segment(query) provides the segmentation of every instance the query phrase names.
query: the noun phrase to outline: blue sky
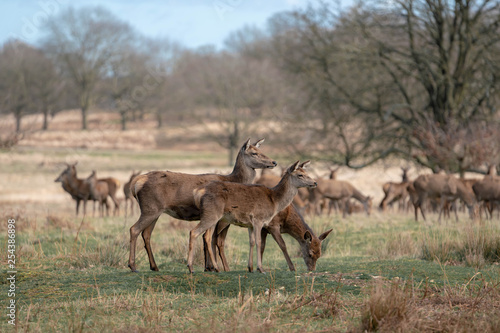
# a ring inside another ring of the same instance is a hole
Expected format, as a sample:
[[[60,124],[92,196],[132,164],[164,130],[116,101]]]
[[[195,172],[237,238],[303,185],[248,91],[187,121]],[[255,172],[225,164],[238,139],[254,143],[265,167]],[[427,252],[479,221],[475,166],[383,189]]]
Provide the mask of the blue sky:
[[[305,0],[210,0],[173,1],[147,0],[142,1],[132,0],[80,0],[76,1],[68,0],[0,0],[0,45],[10,38],[16,37],[34,45],[40,37],[41,22],[50,16],[58,13],[68,6],[78,7],[99,5],[105,7],[122,20],[126,21],[143,34],[150,37],[166,37],[188,47],[195,48],[203,45],[212,44],[222,48],[224,41],[230,33],[246,25],[252,25],[264,28],[268,18],[277,12],[305,7],[309,1]],[[341,0],[343,6],[352,0]]]

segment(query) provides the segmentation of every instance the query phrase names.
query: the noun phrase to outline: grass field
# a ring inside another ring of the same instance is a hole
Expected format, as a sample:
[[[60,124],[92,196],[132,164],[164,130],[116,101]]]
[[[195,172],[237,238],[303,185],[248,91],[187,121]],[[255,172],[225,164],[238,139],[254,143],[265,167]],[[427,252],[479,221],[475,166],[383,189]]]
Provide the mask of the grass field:
[[[415,222],[412,214],[374,212],[370,217],[359,213],[343,219],[338,215],[314,217],[306,216],[306,220],[317,235],[333,227],[333,231],[323,243],[323,253],[314,272],[307,272],[296,242],[285,234],[285,240],[297,270],[291,273],[277,244],[269,236],[264,259],[265,274],[247,273],[248,247],[248,231],[234,226],[230,229],[226,245],[231,272],[204,273],[202,264],[201,239],[198,240],[194,274],[190,275],[186,266],[188,234],[196,223],[176,220],[164,214],[160,219],[152,236],[152,245],[160,271],[151,273],[141,238],[138,243],[137,263],[140,273],[133,273],[127,268],[129,235],[128,231],[139,215],[114,217],[93,218],[88,206],[88,217],[74,217],[74,203],[54,180],[63,168],[61,162],[78,160],[79,177],[85,177],[95,168],[100,176],[113,176],[125,182],[132,170],[172,169],[194,173],[212,171],[228,172],[224,151],[210,153],[185,151],[137,150],[126,151],[22,147],[17,149],[0,153],[0,174],[2,178],[0,200],[0,245],[2,258],[0,303],[3,310],[0,332],[108,332],[219,331],[226,332],[245,331],[355,332],[372,331],[499,332],[500,325],[500,219],[472,223],[463,212],[458,223],[451,219],[437,223],[437,215],[430,214],[428,222]],[[8,219],[15,219],[16,262],[15,297],[9,297],[8,248]],[[16,303],[16,327],[10,326],[7,307],[12,298]]]

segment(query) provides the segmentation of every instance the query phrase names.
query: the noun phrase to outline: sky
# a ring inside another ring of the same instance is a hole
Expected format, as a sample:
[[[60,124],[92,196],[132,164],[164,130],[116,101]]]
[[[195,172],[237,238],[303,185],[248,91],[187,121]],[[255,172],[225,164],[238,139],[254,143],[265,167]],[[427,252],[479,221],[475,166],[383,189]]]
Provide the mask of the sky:
[[[87,6],[103,6],[119,18],[127,22],[146,36],[154,38],[158,37],[170,39],[190,48],[212,44],[221,49],[224,45],[224,41],[230,33],[247,25],[265,28],[267,20],[274,14],[278,12],[303,8],[307,5],[308,0],[188,0],[182,1],[164,0],[146,0],[142,1],[130,0],[0,0],[0,45],[10,38],[18,38],[30,44],[35,44],[42,34],[41,29],[43,20],[55,15],[71,5],[76,8]],[[342,6],[352,0],[341,0]]]

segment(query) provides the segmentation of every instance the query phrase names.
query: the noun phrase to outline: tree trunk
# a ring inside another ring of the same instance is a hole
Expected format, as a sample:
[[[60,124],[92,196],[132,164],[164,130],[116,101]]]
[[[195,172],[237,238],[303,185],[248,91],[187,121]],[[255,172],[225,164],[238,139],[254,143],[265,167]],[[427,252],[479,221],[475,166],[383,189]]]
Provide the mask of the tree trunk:
[[[121,111],[123,112],[120,112],[121,118],[121,129],[122,131],[126,131],[127,127],[126,129],[126,123],[127,121],[126,117],[127,113],[125,111]]]
[[[17,112],[15,113],[16,123],[16,133],[19,133],[21,130],[21,122],[22,114],[21,112]]]
[[[233,129],[231,133],[230,131],[229,138],[229,164],[227,165],[231,166],[234,161],[234,158],[236,150],[238,149],[239,137],[240,136],[239,131],[238,121],[236,120],[234,121],[233,122]]]
[[[44,106],[43,113],[43,123],[42,130],[46,131],[48,128],[48,120],[49,112],[48,108],[45,108]]]
[[[87,106],[83,106],[81,109],[82,119],[82,130],[86,130],[87,128],[87,111],[88,107]]]
[[[156,112],[157,119],[158,125],[157,123],[157,128],[161,128],[163,125],[161,112],[159,111]]]

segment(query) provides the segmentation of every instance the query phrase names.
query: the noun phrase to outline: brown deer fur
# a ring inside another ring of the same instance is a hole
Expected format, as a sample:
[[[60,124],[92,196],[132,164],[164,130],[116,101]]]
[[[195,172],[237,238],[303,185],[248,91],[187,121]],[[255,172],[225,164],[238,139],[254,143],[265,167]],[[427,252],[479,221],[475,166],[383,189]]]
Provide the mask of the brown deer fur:
[[[130,207],[131,213],[133,216],[134,212],[134,205],[135,205],[133,196],[130,190],[130,185],[131,183],[133,178],[134,178],[142,172],[140,171],[137,172],[133,171],[129,179],[123,186],[123,190],[125,198],[125,216],[127,216],[128,201],[129,202],[130,200]]]
[[[141,212],[139,219],[130,229],[130,247],[129,266],[132,271],[136,271],[135,259],[136,239],[142,233],[151,269],[157,272],[158,268],[155,262],[150,243],[151,234],[160,215],[166,213],[175,218],[191,221],[200,219],[200,211],[194,201],[193,190],[212,181],[224,181],[246,183],[250,183],[254,180],[256,173],[255,169],[273,168],[278,164],[262,153],[259,148],[264,139],[257,141],[253,146],[248,139],[239,151],[233,171],[228,175],[208,174],[194,175],[165,171],[155,171],[135,177],[131,183],[131,192],[139,204]]]
[[[415,220],[418,221],[418,209],[420,208],[421,213],[424,220],[426,220],[422,205],[428,197],[430,199],[440,200],[440,207],[438,221],[440,221],[443,209],[447,201],[453,202],[458,198],[464,201],[468,208],[470,217],[473,218],[477,215],[477,207],[474,193],[457,178],[451,175],[443,174],[429,174],[420,176],[413,182],[413,186],[416,192],[418,198],[414,201],[415,216]],[[458,217],[456,214],[456,218],[458,221]]]
[[[348,201],[350,198],[354,198],[363,204],[366,213],[370,216],[372,203],[372,197],[364,195],[359,191],[350,183],[346,181],[326,179],[318,179],[318,185],[315,189],[311,190],[310,200],[314,207],[318,207],[317,203],[324,198],[338,200],[344,203],[343,217],[345,217],[348,212]]]
[[[261,234],[261,257],[263,257],[267,235],[270,233],[281,249],[289,267],[290,271],[295,271],[295,267],[291,260],[287,250],[286,244],[281,235],[283,233],[289,234],[299,243],[304,261],[308,270],[313,272],[316,268],[316,263],[321,255],[321,243],[330,233],[333,229],[328,230],[317,237],[305,221],[294,205],[291,204],[278,213],[271,221],[268,226],[263,227]],[[216,245],[225,271],[229,271],[229,267],[224,252],[225,240],[227,232],[227,228],[220,232],[216,232],[212,240],[212,244]],[[215,270],[207,255],[205,262],[205,270],[210,271]]]
[[[299,166],[298,161],[290,166],[278,184],[271,189],[262,185],[251,185],[216,181],[195,190],[195,197],[201,212],[200,222],[190,233],[188,260],[189,272],[193,272],[194,243],[197,237],[209,229],[215,227],[218,221],[222,220],[227,223],[238,225],[249,229],[250,249],[248,267],[249,271],[253,271],[253,247],[261,248],[261,231],[263,227],[269,225],[274,216],[289,205],[298,191],[298,187],[316,187],[316,182],[305,172],[304,168],[310,162],[306,162]],[[261,251],[257,250],[257,270],[263,273]],[[218,272],[217,264],[211,246],[208,246],[210,259]],[[211,244],[212,232],[206,232],[205,239],[207,244]]]
[[[100,216],[103,217],[104,209],[104,205],[106,208],[106,214],[109,215],[109,206],[107,202],[107,198],[109,194],[109,187],[107,182],[98,180],[94,169],[91,174],[85,181],[89,186],[90,193],[93,198],[99,203],[100,207]]]

